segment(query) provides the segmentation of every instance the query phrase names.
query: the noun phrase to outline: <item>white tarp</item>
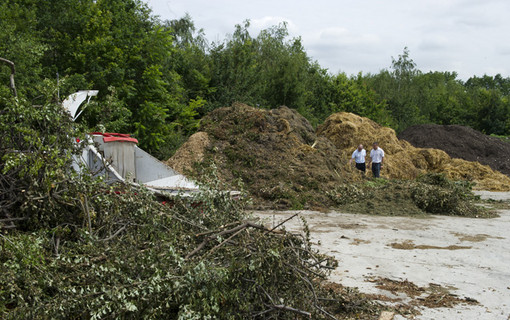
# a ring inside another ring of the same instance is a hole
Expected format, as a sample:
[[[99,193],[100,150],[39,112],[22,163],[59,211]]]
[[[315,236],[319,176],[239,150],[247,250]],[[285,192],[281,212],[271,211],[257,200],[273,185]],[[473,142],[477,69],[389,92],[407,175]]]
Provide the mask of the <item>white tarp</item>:
[[[193,182],[188,179],[182,175],[177,174],[177,175],[172,176],[144,183],[147,186],[155,189],[170,190],[197,190],[198,192],[199,187]]]

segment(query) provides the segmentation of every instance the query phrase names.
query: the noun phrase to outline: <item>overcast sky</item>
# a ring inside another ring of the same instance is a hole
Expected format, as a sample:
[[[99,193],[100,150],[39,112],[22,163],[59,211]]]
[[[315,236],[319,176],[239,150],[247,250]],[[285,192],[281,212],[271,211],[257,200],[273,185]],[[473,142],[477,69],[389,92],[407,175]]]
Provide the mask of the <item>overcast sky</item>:
[[[255,37],[261,30],[286,20],[291,37],[301,36],[303,44],[309,55],[332,73],[344,72],[350,75],[359,73],[376,73],[391,66],[391,57],[397,58],[406,45],[409,49],[411,57],[421,71],[456,71],[464,81],[474,75],[495,75],[499,73],[505,77],[510,77],[510,0],[316,0],[312,1],[294,0],[272,0],[250,1],[228,0],[145,0],[156,15],[165,20],[179,19],[189,12],[197,28],[203,28],[210,42],[224,39],[226,35],[232,33],[236,24],[240,24],[248,18],[251,22],[250,34]]]

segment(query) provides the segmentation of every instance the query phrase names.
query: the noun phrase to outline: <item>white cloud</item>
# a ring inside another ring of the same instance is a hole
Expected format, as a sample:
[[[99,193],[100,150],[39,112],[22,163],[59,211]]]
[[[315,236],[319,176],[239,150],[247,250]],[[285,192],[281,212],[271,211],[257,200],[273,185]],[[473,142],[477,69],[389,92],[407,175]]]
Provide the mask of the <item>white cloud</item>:
[[[293,23],[291,19],[286,18],[278,16],[266,16],[264,17],[250,20],[251,27],[257,34],[261,31],[270,27],[278,25],[284,22],[287,24],[287,28],[290,33],[297,33],[298,29],[297,25]]]
[[[310,49],[324,49],[328,48],[332,50],[339,49],[352,51],[355,50],[368,50],[373,51],[377,46],[381,44],[381,40],[376,34],[370,34],[354,33],[343,27],[335,27],[333,28],[328,28],[321,30],[315,34],[307,34],[306,37],[310,46]]]
[[[448,50],[451,46],[452,43],[449,40],[447,36],[441,35],[430,35],[432,36],[427,36],[422,39],[419,44],[418,49],[427,52],[436,52],[440,50]]]

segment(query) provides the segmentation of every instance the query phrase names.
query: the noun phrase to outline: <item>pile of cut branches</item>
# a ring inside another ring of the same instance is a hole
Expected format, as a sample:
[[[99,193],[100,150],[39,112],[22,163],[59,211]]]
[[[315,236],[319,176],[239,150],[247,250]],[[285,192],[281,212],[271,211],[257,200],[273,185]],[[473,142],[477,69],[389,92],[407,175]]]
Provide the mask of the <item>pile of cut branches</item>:
[[[1,234],[0,265],[0,311],[3,318],[136,318],[223,319],[246,318],[268,319],[273,318],[292,319],[296,317],[333,319],[347,299],[333,295],[322,287],[330,270],[336,266],[336,262],[312,248],[306,232],[299,234],[286,232],[281,224],[270,228],[245,216],[240,203],[231,200],[222,192],[211,192],[200,199],[200,207],[177,201],[173,206],[157,203],[150,192],[123,185],[114,186],[116,192],[108,192],[113,186],[100,188],[96,185],[87,198],[92,227],[63,222],[52,227],[24,231],[13,229]],[[357,301],[348,313],[359,312],[358,308],[375,311],[375,306],[365,301]],[[225,201],[229,201],[231,211],[224,212]]]
[[[243,200],[234,200],[217,185],[206,187],[194,198],[184,202],[178,198],[170,205],[157,201],[154,195],[144,188],[121,184],[108,185],[85,174],[79,175],[70,169],[71,156],[76,149],[70,141],[70,125],[59,106],[49,102],[39,107],[34,115],[31,106],[13,100],[3,100],[0,117],[2,134],[1,200],[0,261],[0,318],[7,319],[104,319],[235,319],[244,318],[267,319],[332,319],[361,313],[373,315],[377,308],[366,300],[347,298],[324,288],[325,279],[336,262],[312,248],[306,230],[302,235],[286,232],[283,225],[268,227],[246,215]],[[217,182],[213,175],[211,182]]]

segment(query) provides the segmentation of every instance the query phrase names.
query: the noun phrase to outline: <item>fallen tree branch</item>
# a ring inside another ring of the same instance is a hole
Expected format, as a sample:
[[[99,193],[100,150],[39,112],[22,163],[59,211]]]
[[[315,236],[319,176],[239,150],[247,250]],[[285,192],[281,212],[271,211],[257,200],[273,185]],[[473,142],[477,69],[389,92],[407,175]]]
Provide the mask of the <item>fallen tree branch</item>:
[[[306,311],[301,310],[291,307],[283,305],[272,305],[271,308],[279,310],[287,311],[295,313],[301,315],[306,316],[311,319],[311,313]]]
[[[115,233],[108,237],[100,240],[101,241],[108,241],[112,239],[122,232],[122,231],[126,229],[129,224],[125,224],[125,225],[118,229]]]
[[[334,320],[338,320],[335,316],[331,314],[316,304],[313,306],[325,315],[329,317],[330,319]]]
[[[14,97],[16,98],[17,96],[17,91],[16,91],[14,78],[15,72],[15,66],[14,62],[11,61],[0,57],[0,61],[5,63],[9,65],[11,69],[10,82],[10,87],[13,92]]]
[[[0,219],[0,222],[8,222],[17,221],[26,220],[29,218],[27,217],[13,217],[11,218],[6,218]]]
[[[288,218],[283,221],[271,229],[265,232],[265,234],[270,233],[268,232],[272,232],[279,227],[295,217],[298,216],[298,213],[295,214]]]
[[[230,229],[224,230],[216,234],[206,237],[201,244],[186,256],[185,259],[188,259],[204,248],[210,241],[219,237],[220,236],[232,233],[235,233],[241,230],[245,229],[249,227],[262,230],[267,231],[268,229],[261,225],[256,224],[251,222],[246,222],[242,224]]]
[[[83,195],[83,201],[82,198],[78,199],[80,203],[85,216],[87,219],[87,223],[89,234],[92,234],[92,229],[91,220],[90,209],[89,211],[88,201],[86,195]]]
[[[195,236],[197,237],[211,234],[220,231],[218,230],[210,230],[208,231],[196,234]],[[220,226],[221,229],[232,226],[240,223],[237,221],[235,222],[230,223]]]
[[[219,244],[214,247],[210,250],[209,250],[208,254],[210,254],[212,253],[226,243],[231,241],[232,237],[233,238],[243,231],[245,229],[240,229],[242,230],[239,230],[229,237],[223,241]]]

